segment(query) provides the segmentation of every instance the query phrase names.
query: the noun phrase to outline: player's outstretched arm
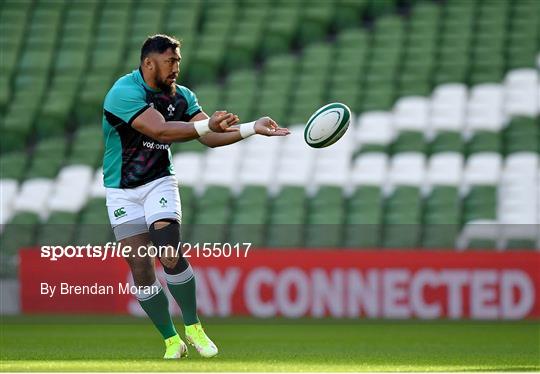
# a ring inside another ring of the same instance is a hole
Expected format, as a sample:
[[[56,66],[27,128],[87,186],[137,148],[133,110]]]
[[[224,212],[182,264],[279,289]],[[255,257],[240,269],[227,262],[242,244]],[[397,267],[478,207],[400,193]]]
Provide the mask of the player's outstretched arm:
[[[269,117],[262,117],[256,121],[246,124],[242,124],[241,127],[244,127],[243,131],[238,127],[237,127],[240,131],[236,132],[220,133],[210,133],[197,139],[203,144],[209,147],[216,147],[223,146],[235,143],[253,134],[258,134],[268,136],[285,136],[290,133],[288,129],[279,127],[276,122]],[[195,116],[192,120],[196,121],[204,119],[209,117],[203,111]]]
[[[164,117],[158,111],[153,108],[148,108],[132,122],[132,127],[138,131],[159,142],[163,143],[182,142],[192,140],[213,132],[218,133],[239,132],[238,127],[230,127],[238,124],[238,117],[234,114],[223,111],[216,112],[209,118],[205,120],[189,122],[173,121],[166,122]]]

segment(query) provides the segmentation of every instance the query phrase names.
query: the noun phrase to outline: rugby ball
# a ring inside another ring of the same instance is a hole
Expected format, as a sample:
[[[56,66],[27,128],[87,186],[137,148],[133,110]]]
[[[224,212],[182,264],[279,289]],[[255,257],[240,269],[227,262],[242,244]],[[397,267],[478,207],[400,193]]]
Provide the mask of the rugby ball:
[[[304,130],[304,138],[306,143],[313,148],[321,148],[326,147],[334,143],[341,138],[346,131],[349,125],[351,116],[351,111],[345,104],[339,103],[330,103],[317,110],[309,119]]]

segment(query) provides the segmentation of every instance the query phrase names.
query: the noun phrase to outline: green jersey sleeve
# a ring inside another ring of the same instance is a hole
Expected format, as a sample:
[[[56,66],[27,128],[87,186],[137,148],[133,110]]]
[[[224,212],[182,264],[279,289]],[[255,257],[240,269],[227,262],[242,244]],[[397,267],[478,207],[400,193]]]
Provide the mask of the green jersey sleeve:
[[[150,106],[145,100],[145,93],[143,89],[134,85],[125,84],[125,83],[123,84],[115,85],[109,92],[105,98],[104,105],[104,109],[108,112],[119,118],[124,122],[130,125],[136,117],[146,110]]]
[[[191,117],[198,112],[202,111],[202,109],[198,102],[196,95],[191,90],[186,87],[182,86],[179,86],[180,91],[185,98],[186,98],[188,107],[187,106],[186,114]]]

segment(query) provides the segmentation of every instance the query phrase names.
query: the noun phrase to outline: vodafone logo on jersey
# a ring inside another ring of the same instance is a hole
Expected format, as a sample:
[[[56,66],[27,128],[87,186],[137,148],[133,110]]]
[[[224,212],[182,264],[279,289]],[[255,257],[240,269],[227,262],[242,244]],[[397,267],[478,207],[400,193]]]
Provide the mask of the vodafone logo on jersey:
[[[171,147],[168,144],[156,143],[152,141],[142,141],[143,147],[151,149],[162,150],[167,150]]]

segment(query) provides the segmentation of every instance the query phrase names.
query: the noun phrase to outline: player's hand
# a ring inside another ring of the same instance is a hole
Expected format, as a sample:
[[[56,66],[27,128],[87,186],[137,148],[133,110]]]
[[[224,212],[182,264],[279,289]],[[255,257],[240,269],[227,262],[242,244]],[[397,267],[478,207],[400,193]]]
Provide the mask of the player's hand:
[[[290,134],[290,131],[286,128],[281,128],[274,120],[269,117],[262,117],[255,122],[255,133],[266,136],[285,136]]]
[[[211,131],[221,133],[226,132],[230,132],[239,131],[238,127],[230,127],[238,124],[239,120],[238,116],[235,115],[226,111],[217,111],[210,117],[208,125]]]

